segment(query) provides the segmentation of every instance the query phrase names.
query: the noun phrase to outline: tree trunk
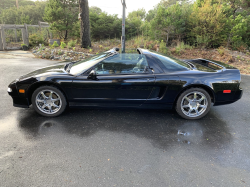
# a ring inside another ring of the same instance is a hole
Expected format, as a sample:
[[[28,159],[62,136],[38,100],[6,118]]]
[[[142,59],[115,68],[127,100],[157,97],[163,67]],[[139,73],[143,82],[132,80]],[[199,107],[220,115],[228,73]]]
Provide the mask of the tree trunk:
[[[81,33],[80,31],[81,37],[81,46],[82,48],[86,48],[91,47],[90,30],[89,12],[88,0],[79,0],[79,5],[81,16]]]
[[[64,40],[67,40],[68,32],[68,30],[66,30],[65,33]]]
[[[167,35],[166,46],[168,46],[169,36],[169,32],[167,32]]]

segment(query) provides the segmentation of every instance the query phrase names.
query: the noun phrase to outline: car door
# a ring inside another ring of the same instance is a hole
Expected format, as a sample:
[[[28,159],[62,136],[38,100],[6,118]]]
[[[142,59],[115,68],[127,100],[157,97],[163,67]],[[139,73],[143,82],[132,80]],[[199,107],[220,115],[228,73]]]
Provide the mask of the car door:
[[[149,97],[153,89],[155,82],[155,77],[152,71],[148,68],[148,64],[145,56],[137,54],[117,54],[102,61],[92,68],[96,73],[96,79],[88,79],[88,74],[84,74],[80,76],[76,77],[72,84],[73,89],[75,90],[73,95],[74,103],[75,105],[92,106],[138,106],[145,102]]]

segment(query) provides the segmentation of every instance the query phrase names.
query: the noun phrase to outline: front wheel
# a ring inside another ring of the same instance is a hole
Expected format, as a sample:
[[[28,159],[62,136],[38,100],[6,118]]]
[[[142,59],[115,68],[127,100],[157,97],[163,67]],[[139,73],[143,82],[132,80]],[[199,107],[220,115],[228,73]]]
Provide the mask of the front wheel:
[[[51,86],[42,86],[35,90],[32,96],[32,104],[36,112],[37,112],[41,115],[48,117],[54,117],[58,116],[63,113],[67,105],[66,100],[64,95],[60,90],[55,87]]]
[[[176,108],[177,113],[182,117],[186,119],[199,119],[203,117],[209,112],[211,105],[211,98],[209,94],[203,89],[199,88],[192,88],[183,92],[179,97],[177,101]]]

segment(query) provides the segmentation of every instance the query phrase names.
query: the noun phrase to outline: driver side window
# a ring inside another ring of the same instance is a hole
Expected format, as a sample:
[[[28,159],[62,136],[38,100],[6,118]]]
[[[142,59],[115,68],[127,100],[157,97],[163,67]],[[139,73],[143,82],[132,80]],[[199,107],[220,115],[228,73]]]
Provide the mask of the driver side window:
[[[95,70],[97,75],[108,74],[133,74],[146,73],[146,68],[148,65],[145,55],[135,54],[119,54],[115,55],[106,59],[99,63],[95,66]]]

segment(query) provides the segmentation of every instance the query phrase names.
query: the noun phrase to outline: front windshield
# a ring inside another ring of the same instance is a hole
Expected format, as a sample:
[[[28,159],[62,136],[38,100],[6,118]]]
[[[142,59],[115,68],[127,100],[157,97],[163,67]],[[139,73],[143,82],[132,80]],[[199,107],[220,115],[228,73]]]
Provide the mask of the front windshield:
[[[111,53],[101,53],[99,54],[86,59],[80,61],[76,63],[72,66],[70,70],[70,74],[77,75],[80,73],[84,72],[93,66],[107,57],[110,56]]]

